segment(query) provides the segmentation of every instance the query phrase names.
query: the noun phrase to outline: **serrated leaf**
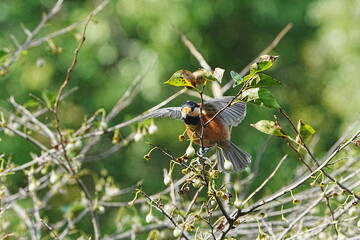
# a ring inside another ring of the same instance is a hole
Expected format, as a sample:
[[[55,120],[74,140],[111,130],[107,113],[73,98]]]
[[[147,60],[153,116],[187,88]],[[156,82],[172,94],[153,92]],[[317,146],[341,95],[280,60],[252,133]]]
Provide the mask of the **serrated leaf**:
[[[232,78],[234,81],[233,87],[235,87],[242,83],[243,77],[238,73],[234,71],[231,71],[230,74]]]
[[[273,96],[269,91],[263,88],[251,88],[249,89],[244,91],[240,96],[238,101],[243,101],[255,104],[261,106],[265,107],[278,109],[281,108],[274,97]]]
[[[184,87],[195,88],[195,78],[194,76],[190,71],[186,70],[179,70],[172,75],[170,79],[163,83],[165,84],[169,84],[175,86]]]
[[[265,120],[261,120],[256,123],[250,125],[253,127],[259,131],[260,131],[267,134],[279,137],[283,137],[284,138],[288,137],[283,131],[279,125],[273,121]]]
[[[282,85],[282,83],[274,78],[262,73],[258,73],[253,76],[249,82],[250,87],[259,87],[257,88],[273,86],[278,85]]]
[[[316,132],[310,125],[304,124],[302,120],[299,120],[298,126],[298,130],[303,138],[304,140],[308,138],[314,134]]]

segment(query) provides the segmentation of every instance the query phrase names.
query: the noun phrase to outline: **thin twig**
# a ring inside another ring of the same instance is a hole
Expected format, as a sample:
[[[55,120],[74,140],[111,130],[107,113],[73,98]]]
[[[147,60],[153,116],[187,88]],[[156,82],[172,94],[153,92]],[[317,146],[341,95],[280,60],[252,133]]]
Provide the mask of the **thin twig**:
[[[58,240],[59,240],[59,239],[53,228],[48,225],[43,219],[40,219],[41,223],[47,228],[49,229],[54,236],[55,239]]]
[[[24,30],[27,36],[25,41],[21,46],[18,42],[15,37],[11,37],[14,43],[17,48],[12,54],[9,60],[4,64],[0,66],[0,71],[6,70],[14,63],[20,58],[22,52],[30,48],[38,46],[43,43],[51,39],[67,33],[86,22],[87,18],[85,18],[79,21],[59,30],[42,37],[35,39],[35,38],[46,25],[49,21],[56,13],[60,11],[64,0],[58,0],[48,14],[45,14],[42,19],[33,32],[31,32],[27,29]],[[103,0],[91,13],[93,16],[100,12],[111,0]]]
[[[157,204],[157,202],[152,199],[146,192],[142,191],[141,191],[142,193],[150,202],[151,203],[168,219],[169,219],[172,224],[176,227],[177,227],[181,228],[175,219],[168,213],[165,210],[161,205],[162,204]],[[190,240],[185,233],[185,231],[182,232],[182,237],[186,239],[186,240]]]
[[[201,67],[210,72],[212,70],[210,66],[206,61],[202,55],[195,47],[192,42],[188,40],[186,36],[182,33],[180,32],[181,39],[185,46],[189,49],[192,54],[199,62],[201,66]]]
[[[92,12],[87,18],[84,27],[81,39],[78,46],[75,50],[73,59],[72,63],[68,69],[66,77],[63,83],[60,88],[55,101],[54,108],[54,113],[56,121],[56,128],[59,135],[60,140],[60,144],[63,150],[63,154],[68,164],[68,171],[74,175],[75,171],[72,165],[69,157],[66,151],[65,140],[62,134],[58,112],[58,109],[61,96],[65,88],[69,82],[71,74],[77,62],[78,54],[84,43],[86,38],[85,37],[87,27],[93,15],[92,16]],[[93,226],[94,236],[96,240],[100,239],[101,234],[100,231],[100,227],[98,215],[97,211],[93,207],[93,200],[91,195],[89,191],[86,186],[80,178],[75,177],[76,182],[85,195],[92,218],[91,222]]]
[[[257,57],[252,61],[245,67],[243,69],[240,73],[241,76],[244,76],[247,72],[252,64],[257,61],[258,57],[264,54],[266,54],[270,52],[271,50],[275,48],[282,39],[288,32],[292,27],[293,25],[294,24],[290,23],[286,25],[274,39],[264,50],[260,52],[259,56]],[[232,86],[233,85],[233,81],[229,81],[226,85],[221,88],[222,92],[224,93],[229,90]]]
[[[250,194],[242,203],[243,206],[258,192],[267,184],[276,173],[284,161],[287,157],[289,155],[285,155],[279,162],[271,174],[263,181],[261,185]]]

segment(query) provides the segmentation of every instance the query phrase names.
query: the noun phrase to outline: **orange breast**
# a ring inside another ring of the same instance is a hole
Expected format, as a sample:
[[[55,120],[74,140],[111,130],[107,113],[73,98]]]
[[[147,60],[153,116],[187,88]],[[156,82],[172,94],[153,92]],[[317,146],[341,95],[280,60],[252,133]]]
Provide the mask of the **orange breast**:
[[[217,143],[223,141],[229,140],[230,139],[230,135],[228,130],[226,126],[225,126],[220,118],[216,117],[215,119],[205,126],[204,130],[203,139],[204,147],[209,147],[213,146]],[[192,139],[196,144],[201,145],[200,138],[202,130],[201,123],[198,124],[200,125],[194,126],[186,126],[187,128],[187,133],[190,139]],[[206,122],[212,117],[206,116],[208,115],[203,115],[203,121]]]

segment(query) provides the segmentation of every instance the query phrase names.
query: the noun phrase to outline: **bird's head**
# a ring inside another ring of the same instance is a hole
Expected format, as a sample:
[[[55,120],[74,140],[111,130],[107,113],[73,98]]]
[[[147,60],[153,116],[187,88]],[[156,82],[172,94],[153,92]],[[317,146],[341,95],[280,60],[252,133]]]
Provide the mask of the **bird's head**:
[[[196,118],[199,117],[200,113],[200,105],[197,104],[197,103],[190,101],[186,101],[181,107],[181,115],[183,119],[186,119],[188,117]]]

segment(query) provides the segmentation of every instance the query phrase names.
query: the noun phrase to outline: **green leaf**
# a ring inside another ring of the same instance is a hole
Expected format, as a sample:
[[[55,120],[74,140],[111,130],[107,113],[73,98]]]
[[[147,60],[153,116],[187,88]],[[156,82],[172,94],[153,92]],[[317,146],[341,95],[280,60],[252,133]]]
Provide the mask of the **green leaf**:
[[[274,78],[271,77],[267,75],[262,73],[258,73],[253,76],[249,82],[250,87],[259,87],[259,88],[263,87],[267,87],[277,85],[282,85],[282,83]]]
[[[261,61],[257,62],[251,65],[250,70],[251,73],[257,73],[265,70],[271,67],[273,63],[269,61]]]
[[[310,125],[304,124],[302,120],[299,120],[298,126],[298,130],[303,138],[304,140],[308,138],[314,134],[316,132]]]
[[[279,137],[283,137],[284,138],[288,137],[284,132],[281,127],[280,125],[273,121],[265,120],[261,120],[256,123],[250,125],[253,127],[259,131],[260,131],[267,134]]]
[[[233,87],[235,87],[242,83],[243,77],[238,73],[234,71],[231,71],[230,74],[232,78],[234,81]]]
[[[252,64],[250,68],[250,73],[256,73],[264,71],[270,68],[276,60],[279,57],[277,56],[264,55],[259,57],[259,61]]]
[[[172,75],[170,79],[163,83],[165,84],[169,84],[175,86],[193,88],[195,88],[195,78],[193,74],[190,71],[186,70],[179,70]]]
[[[261,106],[265,107],[278,109],[281,108],[274,97],[273,96],[269,91],[263,88],[252,88],[245,90],[240,96],[238,101],[243,101],[255,104]]]

